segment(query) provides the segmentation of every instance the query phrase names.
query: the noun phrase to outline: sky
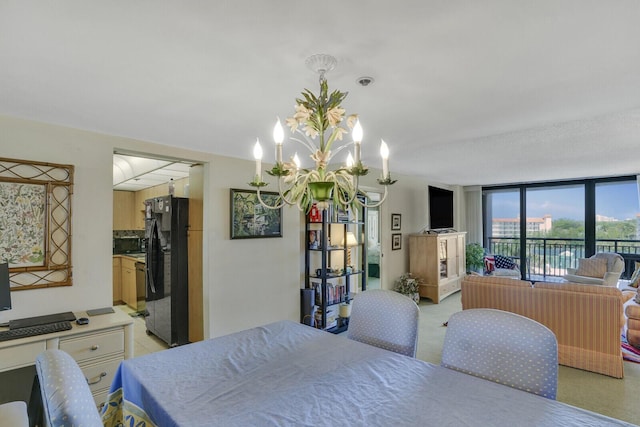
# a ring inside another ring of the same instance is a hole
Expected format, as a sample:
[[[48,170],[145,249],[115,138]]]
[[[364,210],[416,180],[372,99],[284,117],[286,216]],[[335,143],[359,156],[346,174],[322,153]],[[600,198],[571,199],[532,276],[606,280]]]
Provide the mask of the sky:
[[[527,189],[527,217],[541,217],[549,213],[554,219],[565,218],[579,220],[584,220],[584,191],[582,187],[564,186],[560,187],[549,187],[542,189]],[[638,197],[638,185],[635,181],[625,182],[599,183],[596,187],[596,214],[615,218],[619,220],[630,219],[635,219],[640,212],[640,205]],[[493,218],[516,218],[519,214],[519,196],[518,189],[501,192],[493,192]]]

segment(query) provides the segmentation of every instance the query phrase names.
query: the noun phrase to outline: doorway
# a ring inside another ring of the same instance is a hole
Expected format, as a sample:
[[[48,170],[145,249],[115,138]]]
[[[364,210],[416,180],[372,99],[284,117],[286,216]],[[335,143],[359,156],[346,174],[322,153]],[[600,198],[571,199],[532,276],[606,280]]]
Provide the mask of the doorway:
[[[138,238],[145,242],[145,200],[166,196],[170,194],[176,197],[189,198],[189,210],[187,242],[189,254],[194,254],[188,257],[189,340],[193,342],[204,339],[204,315],[202,282],[203,272],[202,250],[204,182],[204,165],[187,159],[168,158],[149,154],[115,152],[113,156],[113,233],[114,239],[129,236]],[[124,291],[131,284],[127,282],[123,264],[118,268],[117,256],[114,251],[113,287],[114,305],[118,300],[127,302],[123,297],[127,294],[129,302],[134,299]],[[145,299],[146,285],[143,292],[136,288],[136,297]],[[140,246],[143,253],[138,262],[146,260],[144,254],[146,248],[144,243]]]
[[[367,289],[381,289],[382,285],[381,281],[382,275],[382,262],[381,243],[380,238],[381,234],[380,207],[367,208],[367,252]],[[369,200],[367,201],[371,204],[378,203],[381,197],[380,193],[372,192],[368,192]]]

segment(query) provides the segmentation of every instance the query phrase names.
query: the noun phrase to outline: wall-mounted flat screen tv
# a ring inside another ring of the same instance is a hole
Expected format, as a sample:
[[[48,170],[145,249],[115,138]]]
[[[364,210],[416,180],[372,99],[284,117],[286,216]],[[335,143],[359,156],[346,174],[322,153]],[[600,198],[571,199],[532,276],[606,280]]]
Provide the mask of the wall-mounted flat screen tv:
[[[429,197],[429,206],[430,228],[433,229],[438,229],[453,228],[454,222],[453,201],[454,195],[453,191],[431,186],[428,187]]]

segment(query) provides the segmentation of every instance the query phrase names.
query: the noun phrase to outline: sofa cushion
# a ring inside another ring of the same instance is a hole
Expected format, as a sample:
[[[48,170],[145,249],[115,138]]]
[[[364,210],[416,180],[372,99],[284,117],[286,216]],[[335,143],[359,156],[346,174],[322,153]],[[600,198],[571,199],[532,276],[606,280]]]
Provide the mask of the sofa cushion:
[[[576,270],[575,275],[580,276],[599,278],[603,278],[607,270],[607,260],[602,258],[589,258],[587,259],[583,258],[578,260],[579,264],[577,271]]]
[[[485,274],[489,274],[494,271],[496,267],[495,264],[495,259],[493,255],[485,255],[483,259],[484,263],[484,272]]]
[[[630,279],[628,286],[632,287],[637,288],[640,283],[640,262],[635,261],[635,268],[633,273]]]
[[[499,255],[494,255],[496,269],[512,269],[516,268],[516,263],[510,258],[505,256]]]
[[[532,282],[520,280],[516,278],[504,277],[486,276],[468,275],[464,278],[467,282],[476,283],[482,283],[513,286],[530,287],[532,286]]]
[[[608,287],[597,285],[567,282],[562,283],[550,282],[536,282],[533,286],[536,288],[543,288],[577,292],[582,292],[609,295],[618,295],[622,300],[622,293],[617,287]]]
[[[514,277],[520,278],[521,276],[520,270],[518,269],[497,268],[490,274],[493,276]]]

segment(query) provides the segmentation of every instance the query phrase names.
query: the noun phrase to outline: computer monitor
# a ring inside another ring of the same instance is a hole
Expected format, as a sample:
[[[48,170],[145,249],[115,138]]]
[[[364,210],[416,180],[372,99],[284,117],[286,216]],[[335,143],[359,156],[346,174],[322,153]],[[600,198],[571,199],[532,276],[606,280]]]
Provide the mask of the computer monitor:
[[[9,272],[9,268],[7,263],[2,263],[0,266],[0,311],[6,310],[10,310],[12,308],[11,299],[10,287]]]

